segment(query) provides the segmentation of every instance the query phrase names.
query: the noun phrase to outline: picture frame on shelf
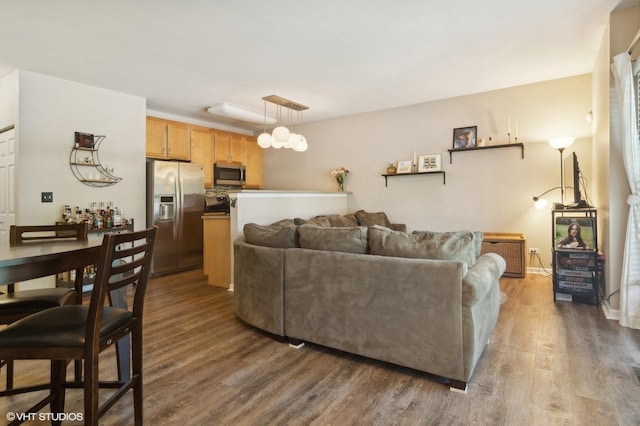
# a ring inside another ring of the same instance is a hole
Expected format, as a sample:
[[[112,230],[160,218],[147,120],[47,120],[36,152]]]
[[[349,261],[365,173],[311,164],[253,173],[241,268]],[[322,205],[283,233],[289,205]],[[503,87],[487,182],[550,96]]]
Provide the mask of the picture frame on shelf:
[[[468,127],[455,128],[453,131],[453,149],[462,149],[473,148],[477,147],[477,126],[466,126]]]
[[[426,154],[418,156],[418,172],[421,173],[441,171],[442,170],[441,159],[441,154]]]
[[[398,161],[396,174],[404,174],[411,173],[412,169],[412,161],[410,160],[400,160],[402,161]]]
[[[594,241],[594,224],[592,218],[562,217],[555,217],[555,239],[554,244],[557,249],[590,250],[593,250],[595,246]]]
[[[95,145],[95,139],[93,134],[86,133],[80,132],[75,132],[75,146],[81,148],[88,148],[93,149]]]

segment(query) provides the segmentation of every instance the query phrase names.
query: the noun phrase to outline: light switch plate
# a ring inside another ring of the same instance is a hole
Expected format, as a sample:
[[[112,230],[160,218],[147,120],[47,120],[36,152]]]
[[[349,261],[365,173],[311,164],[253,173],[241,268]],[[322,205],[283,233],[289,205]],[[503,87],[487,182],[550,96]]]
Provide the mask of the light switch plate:
[[[53,192],[41,192],[41,202],[44,203],[48,203],[53,202]]]

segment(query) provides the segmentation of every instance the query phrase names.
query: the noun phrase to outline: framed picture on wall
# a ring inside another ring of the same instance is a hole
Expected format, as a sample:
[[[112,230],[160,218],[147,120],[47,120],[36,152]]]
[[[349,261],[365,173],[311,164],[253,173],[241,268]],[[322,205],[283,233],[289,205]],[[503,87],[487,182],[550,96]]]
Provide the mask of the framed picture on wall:
[[[453,149],[461,149],[472,148],[477,147],[477,126],[466,126],[468,127],[456,128],[453,131]]]
[[[397,170],[396,174],[406,173],[410,173],[412,170],[412,164],[411,160],[404,160],[402,161],[398,161]]]
[[[80,132],[75,132],[75,146],[81,148],[89,148],[93,149],[94,147],[95,141],[94,136],[95,135],[86,133]]]
[[[441,171],[441,154],[427,154],[425,155],[420,155],[418,158],[418,173]]]

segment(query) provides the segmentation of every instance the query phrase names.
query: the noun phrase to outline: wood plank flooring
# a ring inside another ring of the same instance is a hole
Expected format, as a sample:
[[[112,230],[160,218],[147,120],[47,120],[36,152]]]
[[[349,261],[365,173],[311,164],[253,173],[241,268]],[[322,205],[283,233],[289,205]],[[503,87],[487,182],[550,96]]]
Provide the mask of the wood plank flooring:
[[[599,307],[563,302],[553,303],[550,278],[530,274],[526,279],[502,279],[500,285],[508,297],[502,307],[497,327],[465,394],[452,393],[438,377],[312,345],[296,350],[243,324],[233,316],[232,294],[223,289],[208,286],[200,270],[152,279],[147,297],[145,324],[145,424],[156,425],[498,425],[640,425],[640,386],[635,385],[631,364],[640,363],[640,332],[620,327],[617,322],[605,320]],[[48,375],[47,362],[17,362],[17,378],[21,383],[45,381]],[[132,399],[129,395],[115,405],[100,423],[106,425],[132,425]],[[41,393],[0,399],[0,425],[7,412],[20,412]],[[82,393],[70,389],[67,396],[66,413],[82,412]],[[103,359],[102,377],[114,377],[114,355],[108,352]]]

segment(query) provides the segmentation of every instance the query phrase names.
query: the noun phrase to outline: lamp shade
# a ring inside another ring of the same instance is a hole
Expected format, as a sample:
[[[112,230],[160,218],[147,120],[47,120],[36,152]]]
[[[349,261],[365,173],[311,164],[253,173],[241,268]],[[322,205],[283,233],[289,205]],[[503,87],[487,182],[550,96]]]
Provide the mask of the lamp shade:
[[[271,147],[273,143],[273,139],[271,135],[270,134],[265,132],[260,135],[259,136],[257,140],[258,145],[262,148],[267,148]]]
[[[551,146],[555,149],[559,150],[564,149],[568,147],[574,142],[575,138],[573,137],[563,137],[559,138],[555,138],[551,139],[548,141]]]
[[[274,142],[281,143],[279,144],[284,144],[288,141],[290,134],[290,130],[283,126],[278,126],[273,130],[272,135]]]

